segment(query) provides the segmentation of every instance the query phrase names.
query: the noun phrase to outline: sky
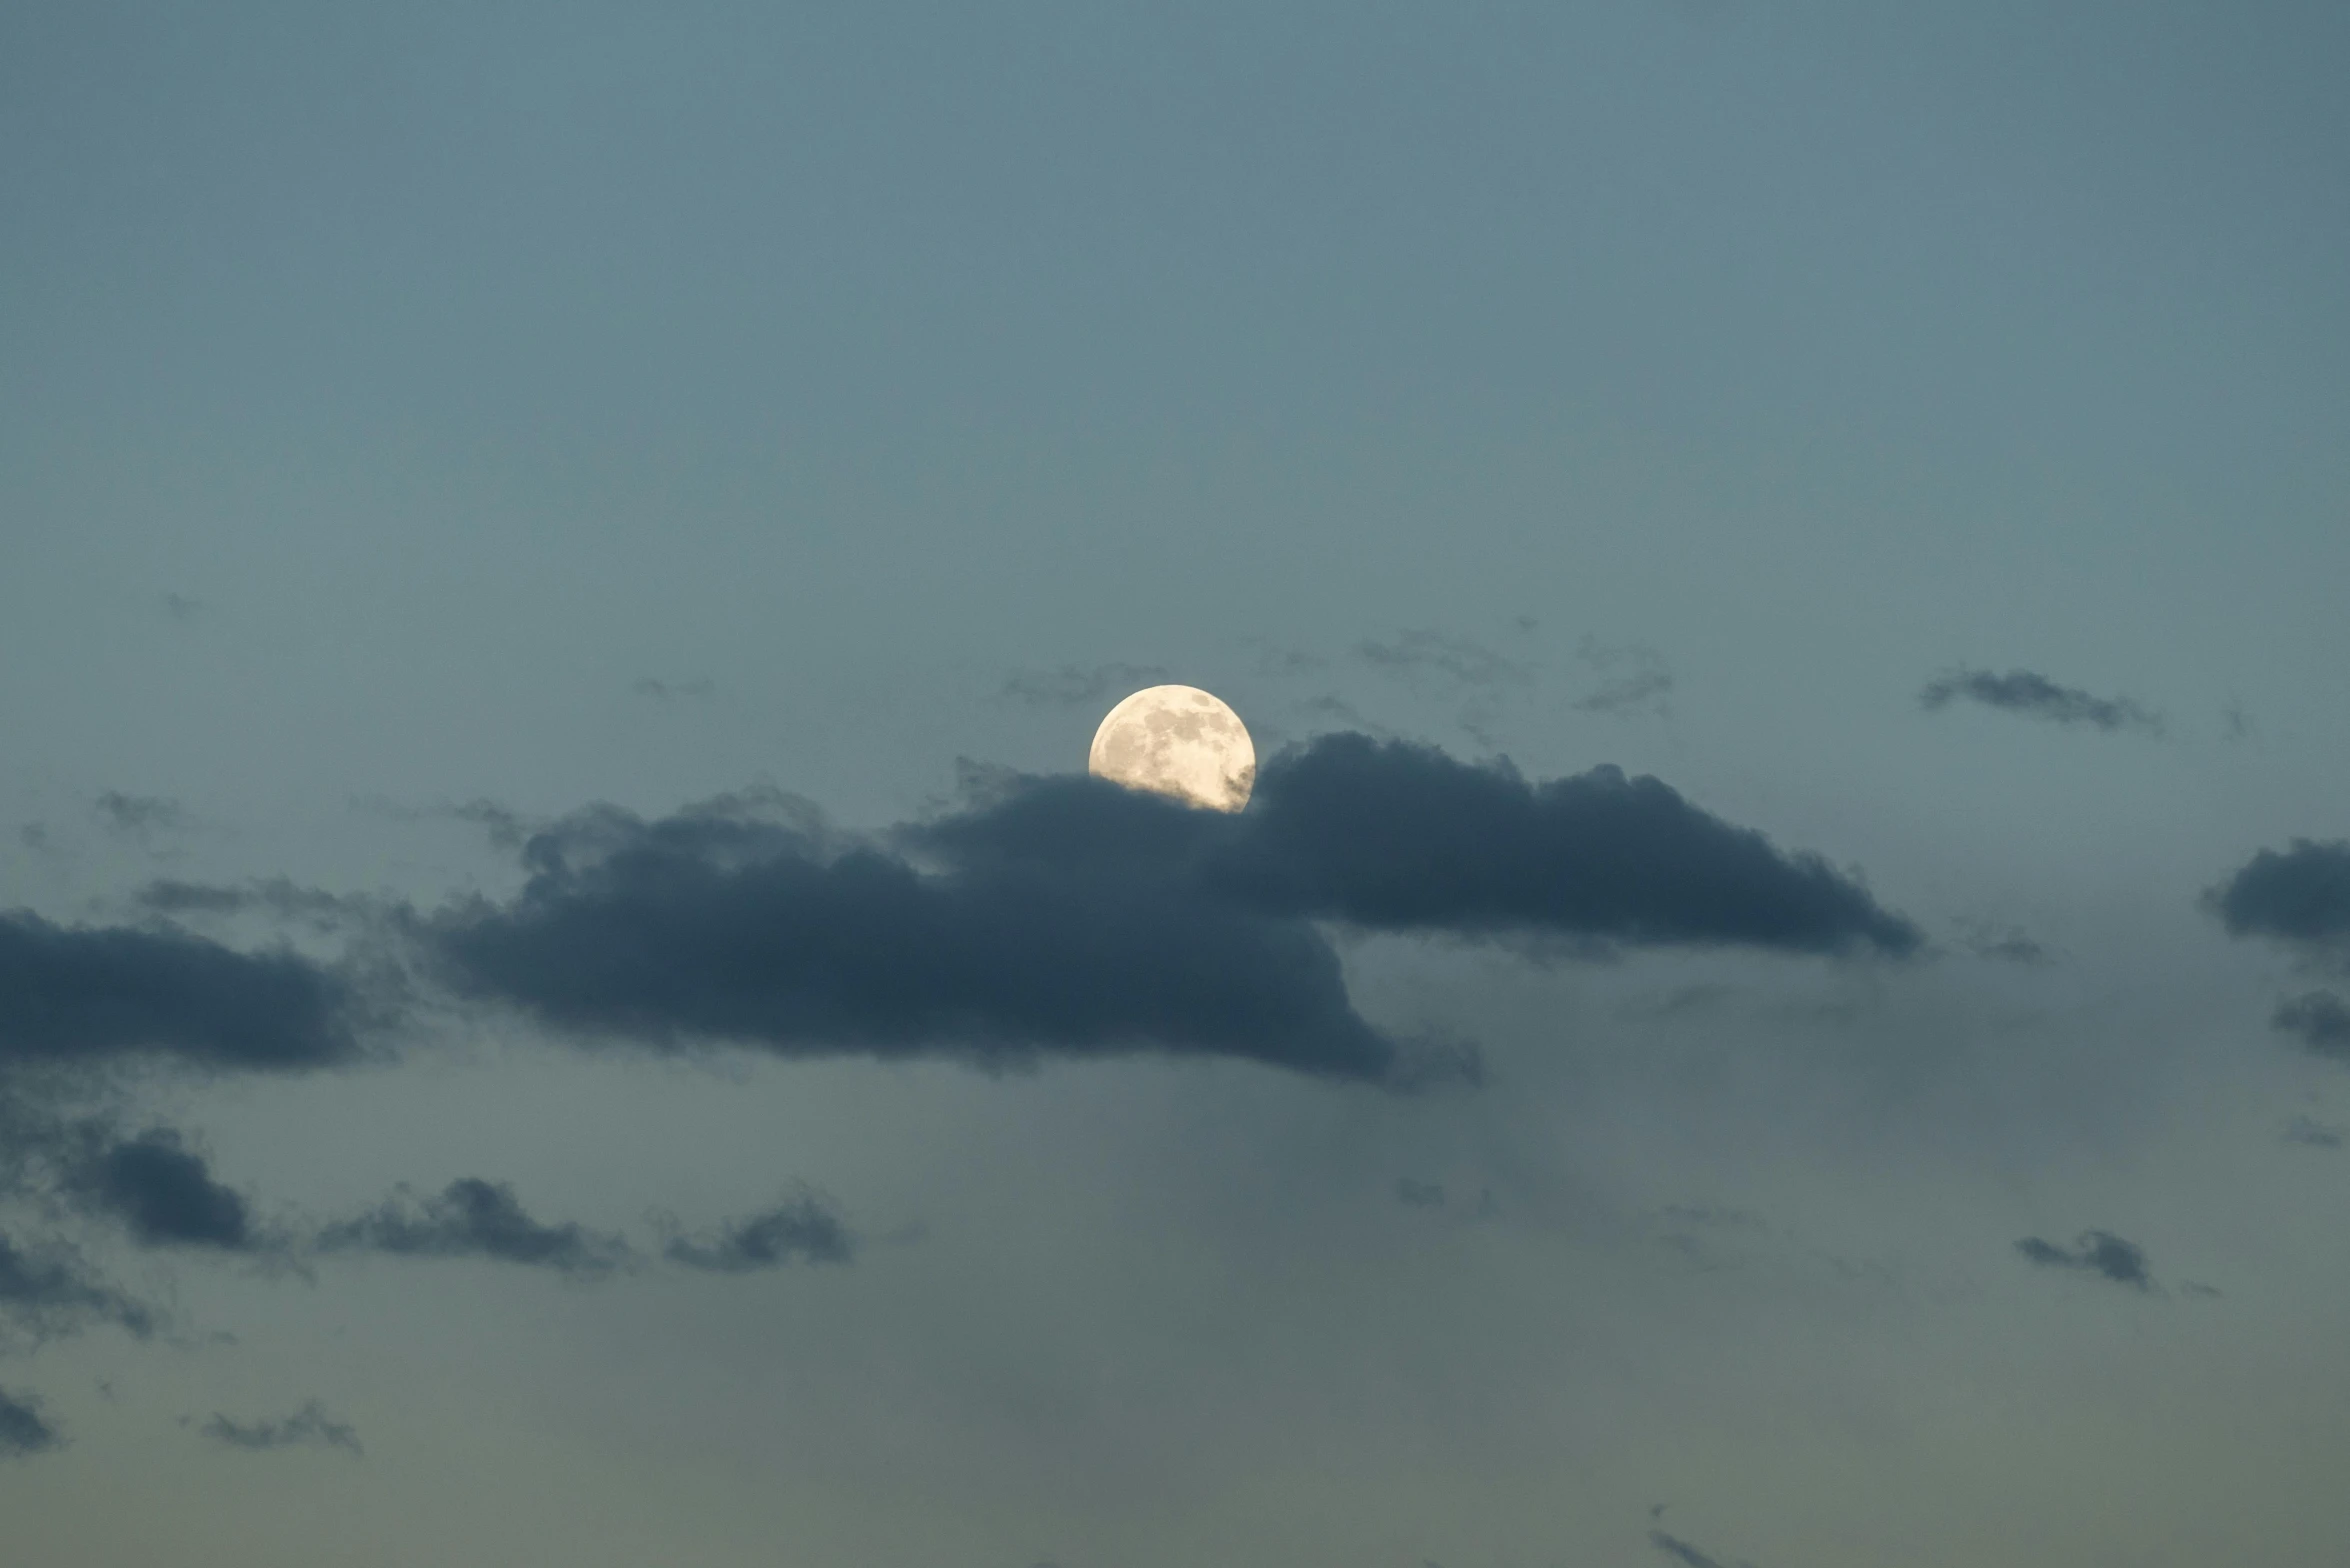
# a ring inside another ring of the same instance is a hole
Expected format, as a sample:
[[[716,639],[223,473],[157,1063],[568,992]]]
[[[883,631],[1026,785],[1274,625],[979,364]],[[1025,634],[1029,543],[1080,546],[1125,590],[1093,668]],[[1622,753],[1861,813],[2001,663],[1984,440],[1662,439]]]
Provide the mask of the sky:
[[[2083,1568],[2320,1562],[2347,1530],[2350,1061],[2350,292],[2350,12],[2309,4],[1030,5],[19,3],[0,23],[0,1557],[56,1567],[497,1564],[974,1568]],[[1229,701],[1263,762],[1246,811],[1204,814],[1084,776],[1094,726],[1130,690],[1171,680]]]

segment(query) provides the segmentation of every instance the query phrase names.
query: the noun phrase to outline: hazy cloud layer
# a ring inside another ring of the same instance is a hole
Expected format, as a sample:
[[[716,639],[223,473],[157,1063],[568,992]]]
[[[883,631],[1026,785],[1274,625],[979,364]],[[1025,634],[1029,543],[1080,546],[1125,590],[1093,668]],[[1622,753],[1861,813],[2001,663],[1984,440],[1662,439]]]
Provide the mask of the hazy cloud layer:
[[[2162,727],[2160,717],[2128,698],[2100,698],[2082,690],[2059,685],[2044,676],[2028,670],[2014,670],[2004,674],[1963,670],[1936,677],[1920,691],[1919,704],[1930,711],[1938,710],[1959,699],[2064,725],[2084,725],[2106,732],[2132,727],[2158,734]]]
[[[2350,840],[2321,842],[2296,838],[2285,852],[2263,849],[2224,883],[2205,895],[2206,905],[2216,913],[2232,936],[2259,936],[2294,942],[2323,944],[2350,937]]]
[[[59,1447],[63,1436],[46,1418],[37,1397],[0,1390],[0,1457],[26,1456]]]
[[[301,1068],[343,1061],[355,1048],[344,1014],[347,998],[340,982],[323,968],[292,953],[248,954],[177,931],[59,926],[29,912],[0,915],[0,1067],[13,1061],[72,1063],[152,1051],[223,1067]]]
[[[714,1234],[676,1237],[668,1243],[663,1254],[673,1262],[704,1271],[738,1273],[779,1267],[795,1260],[811,1263],[847,1263],[854,1257],[855,1239],[839,1215],[817,1195],[803,1192],[771,1209],[745,1219],[724,1224]]]
[[[337,1448],[359,1457],[364,1453],[353,1426],[329,1418],[319,1401],[312,1399],[292,1415],[273,1421],[236,1422],[216,1412],[202,1429],[204,1435],[224,1445],[247,1450],[262,1451],[301,1446]]]
[[[2154,1283],[2142,1248],[2103,1229],[2084,1232],[2072,1248],[2060,1247],[2036,1236],[2015,1242],[2016,1250],[2034,1265],[2093,1273],[2110,1281],[2144,1291],[2153,1291]]]
[[[633,1256],[624,1239],[571,1223],[545,1224],[527,1214],[508,1184],[461,1177],[433,1197],[420,1199],[405,1190],[362,1216],[328,1225],[317,1235],[316,1246],[321,1252],[366,1251],[416,1257],[475,1257],[550,1269],[577,1276],[603,1275]]]

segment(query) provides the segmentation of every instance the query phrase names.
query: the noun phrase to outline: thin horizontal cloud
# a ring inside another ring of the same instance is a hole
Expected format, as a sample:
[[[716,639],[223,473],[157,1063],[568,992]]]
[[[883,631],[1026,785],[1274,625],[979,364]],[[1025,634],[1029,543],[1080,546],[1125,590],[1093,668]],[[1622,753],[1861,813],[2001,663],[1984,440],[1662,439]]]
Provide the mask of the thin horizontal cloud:
[[[273,1421],[236,1422],[217,1412],[202,1427],[203,1435],[225,1446],[251,1451],[265,1451],[305,1446],[339,1449],[359,1458],[364,1452],[353,1425],[331,1419],[319,1401],[314,1399],[289,1416]]]
[[[423,1199],[405,1190],[361,1216],[324,1226],[313,1243],[319,1252],[370,1252],[409,1257],[482,1258],[586,1277],[602,1275],[630,1261],[634,1255],[623,1238],[570,1223],[547,1224],[530,1217],[507,1184],[460,1177],[436,1195]]]
[[[2085,1272],[2147,1293],[2155,1289],[2145,1253],[2137,1245],[2104,1230],[2089,1230],[2081,1234],[2072,1248],[2061,1247],[2035,1236],[2015,1242],[2017,1252],[2036,1266]]]
[[[1987,707],[2068,726],[2084,726],[2108,732],[2129,728],[2160,734],[2162,718],[2129,698],[2101,698],[2079,689],[2063,686],[2036,672],[2018,669],[2001,674],[1978,670],[1959,670],[1934,678],[1919,692],[1919,706],[1933,712],[1961,699]]]
[[[856,1240],[838,1213],[816,1193],[802,1192],[767,1210],[741,1220],[727,1222],[713,1234],[675,1237],[664,1247],[664,1257],[683,1266],[710,1272],[743,1273],[780,1267],[793,1261],[842,1264],[854,1259]]]

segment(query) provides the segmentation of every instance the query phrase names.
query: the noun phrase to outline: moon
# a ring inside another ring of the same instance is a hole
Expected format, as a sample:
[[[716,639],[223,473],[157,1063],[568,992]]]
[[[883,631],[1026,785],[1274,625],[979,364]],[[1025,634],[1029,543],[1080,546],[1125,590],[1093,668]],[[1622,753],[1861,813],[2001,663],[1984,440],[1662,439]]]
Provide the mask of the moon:
[[[1126,787],[1167,795],[1199,808],[1235,813],[1245,806],[1253,785],[1256,761],[1252,740],[1237,714],[1216,696],[1194,687],[1170,683],[1139,690],[1119,702],[1100,723],[1089,752],[1088,772]]]

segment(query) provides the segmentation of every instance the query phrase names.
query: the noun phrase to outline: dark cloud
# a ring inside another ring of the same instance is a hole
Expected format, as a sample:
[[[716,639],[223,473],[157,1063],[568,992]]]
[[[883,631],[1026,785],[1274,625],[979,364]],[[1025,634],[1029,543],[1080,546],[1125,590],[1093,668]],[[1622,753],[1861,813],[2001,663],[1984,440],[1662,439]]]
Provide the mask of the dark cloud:
[[[1355,656],[1379,672],[1406,677],[1433,675],[1460,686],[1481,687],[1528,683],[1533,672],[1525,665],[1470,640],[1430,630],[1406,630],[1385,641],[1366,640],[1355,645]]]
[[[1320,920],[1467,936],[1550,933],[1610,944],[1742,944],[1790,952],[1916,951],[1919,932],[1814,855],[1783,855],[1761,835],[1707,815],[1660,782],[1607,769],[1535,785],[1502,764],[1472,767],[1431,748],[1334,734],[1273,760],[1245,814],[1208,813],[1083,776],[996,779],[962,809],[870,844],[839,841],[807,804],[783,796],[730,797],[650,822],[610,807],[584,811],[530,838],[522,851],[529,882],[511,903],[472,900],[415,923],[424,948],[459,994],[516,1005],[558,1028],[670,1046],[696,1041],[752,1042],[789,1055],[860,1052],[888,1057],[950,1052],[992,1062],[1150,1050],[1240,1057],[1323,1076],[1391,1081],[1472,1070],[1463,1049],[1422,1042],[1405,1051],[1356,1014]]]
[[[144,835],[151,832],[182,829],[190,825],[186,813],[175,801],[161,797],[131,795],[108,790],[95,797],[93,807],[111,830],[133,835]]]
[[[91,1206],[122,1220],[142,1245],[203,1247],[246,1252],[261,1245],[244,1197],[213,1179],[203,1156],[189,1149],[177,1130],[151,1128],[132,1141],[117,1142],[77,1162],[69,1175],[69,1186]]]
[[[60,1245],[32,1250],[0,1235],[0,1315],[40,1339],[96,1321],[112,1321],[142,1339],[152,1334],[156,1323],[151,1309],[96,1279],[78,1256]]]
[[[2309,1052],[2350,1062],[2350,1003],[2331,991],[2318,990],[2282,1001],[2270,1017],[2271,1027],[2296,1036]]]
[[[1697,808],[1661,781],[1606,767],[1535,784],[1504,763],[1466,765],[1431,747],[1339,733],[1277,757],[1261,772],[1254,801],[1209,859],[1215,882],[1268,911],[1336,919],[1371,928],[1462,933],[1547,932],[1626,944],[1745,945],[1804,953],[1869,948],[1895,956],[1913,953],[1923,940],[1914,924],[1881,908],[1865,889],[1811,854],[1784,855],[1759,832],[1734,826]]]
[[[715,1235],[677,1237],[664,1248],[665,1257],[684,1266],[713,1272],[740,1273],[779,1267],[794,1260],[812,1263],[849,1263],[855,1254],[855,1239],[840,1216],[816,1194],[803,1192],[760,1214],[723,1225]]]
[[[2138,1246],[2105,1230],[2084,1231],[2072,1248],[2063,1248],[2035,1236],[2016,1241],[2015,1249],[2034,1265],[2090,1272],[2113,1282],[2149,1292],[2155,1288],[2145,1254]]]
[[[1007,678],[999,690],[999,698],[1032,706],[1069,706],[1098,701],[1164,682],[1169,673],[1161,667],[1118,663],[1109,663],[1086,667],[1066,664],[1054,669],[1017,671]]]
[[[344,1016],[348,997],[343,983],[323,968],[290,952],[248,954],[179,931],[63,927],[26,912],[0,915],[0,1067],[25,1062],[74,1063],[151,1051],[224,1068],[302,1068],[340,1062],[355,1046]]]
[[[2109,732],[2128,727],[2160,734],[2162,725],[2160,717],[2127,698],[2100,698],[2078,689],[2061,686],[2044,676],[2027,670],[2014,670],[2002,675],[1984,671],[1959,670],[1933,679],[1920,691],[1919,704],[1929,711],[1938,710],[1959,699],[2064,725],[2084,725]]]
[[[1396,1183],[1395,1194],[1398,1202],[1409,1207],[1443,1207],[1447,1201],[1446,1189],[1439,1183],[1402,1176]]]
[[[2350,937],[2350,841],[2320,842],[2296,838],[2284,853],[2264,848],[2224,883],[2204,896],[2205,905],[2219,916],[2231,936],[2258,936],[2303,943],[2326,943]]]
[[[1178,874],[1207,814],[1084,777],[1042,781],[922,835],[935,871],[873,846],[838,847],[809,825],[725,802],[649,823],[611,809],[586,813],[533,838],[524,852],[531,879],[512,905],[465,905],[429,921],[425,934],[459,991],[518,1004],[556,1027],[667,1044],[696,1039],[757,1043],[789,1055],[855,1051],[894,1057],[951,1050],[1003,1062],[1047,1052],[1102,1054],[1147,1049],[1239,1056],[1335,1077],[1382,1077],[1395,1064],[1396,1048],[1353,1012],[1334,950],[1309,924],[1234,908]]]
[[[62,1434],[46,1419],[37,1396],[17,1395],[0,1389],[0,1457],[21,1457],[53,1449],[62,1445]]]
[[[299,1446],[340,1448],[356,1457],[364,1453],[353,1426],[332,1420],[315,1398],[293,1414],[275,1421],[236,1422],[216,1412],[202,1429],[204,1435],[227,1446],[256,1452]]]
[[[576,1223],[544,1224],[528,1216],[507,1184],[460,1177],[435,1196],[420,1200],[405,1189],[367,1214],[324,1227],[315,1241],[320,1252],[367,1251],[418,1257],[478,1257],[550,1269],[576,1276],[599,1276],[628,1261],[632,1254],[623,1238],[586,1229]]]

